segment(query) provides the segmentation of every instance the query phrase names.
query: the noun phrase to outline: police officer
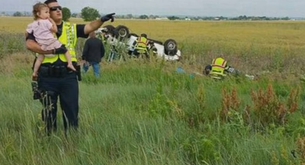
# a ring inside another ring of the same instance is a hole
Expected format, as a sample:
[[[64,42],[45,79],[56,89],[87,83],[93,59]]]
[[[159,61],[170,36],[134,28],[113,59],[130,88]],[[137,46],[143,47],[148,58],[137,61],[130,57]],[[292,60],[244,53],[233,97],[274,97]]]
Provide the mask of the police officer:
[[[26,44],[27,49],[40,54],[47,54],[54,53],[55,57],[45,57],[38,72],[38,87],[42,92],[44,97],[40,99],[44,106],[42,113],[42,118],[46,125],[46,130],[48,134],[57,129],[56,115],[57,113],[57,101],[60,100],[60,105],[63,112],[63,120],[65,131],[66,132],[69,127],[76,128],[78,127],[79,99],[79,90],[77,77],[77,73],[66,68],[67,64],[67,60],[64,54],[65,50],[58,49],[51,51],[45,51],[41,50],[40,46],[35,42],[35,38],[32,33],[27,35]],[[56,35],[60,42],[65,45],[72,57],[73,64],[77,67],[77,61],[75,48],[78,37],[87,38],[89,33],[96,30],[105,22],[109,20],[114,21],[114,13],[105,15],[99,19],[86,24],[74,24],[62,21],[62,8],[56,0],[48,0],[43,3],[47,4],[50,10],[50,17],[54,20],[57,25],[58,31]]]
[[[143,33],[144,34],[141,34],[133,44],[134,48],[133,54],[138,57],[139,57],[140,54],[144,54],[147,58],[149,57],[148,53],[148,49],[149,41],[147,38],[147,35]]]

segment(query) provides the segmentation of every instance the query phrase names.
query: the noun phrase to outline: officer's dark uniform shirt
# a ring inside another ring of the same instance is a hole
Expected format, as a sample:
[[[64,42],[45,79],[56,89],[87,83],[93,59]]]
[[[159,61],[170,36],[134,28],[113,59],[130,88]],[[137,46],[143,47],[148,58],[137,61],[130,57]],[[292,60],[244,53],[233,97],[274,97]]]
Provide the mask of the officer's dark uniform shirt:
[[[84,31],[85,25],[83,24],[77,24],[76,27],[77,37],[86,38],[88,37],[88,34],[85,34]],[[57,30],[58,28],[56,35],[58,39],[61,36],[62,32],[62,30],[63,22],[59,25],[57,25]],[[59,59],[54,63],[52,64],[56,65],[67,65],[64,62]],[[30,35],[28,32],[28,35],[26,39],[36,40],[35,39],[35,38],[33,34],[34,33],[30,33]]]

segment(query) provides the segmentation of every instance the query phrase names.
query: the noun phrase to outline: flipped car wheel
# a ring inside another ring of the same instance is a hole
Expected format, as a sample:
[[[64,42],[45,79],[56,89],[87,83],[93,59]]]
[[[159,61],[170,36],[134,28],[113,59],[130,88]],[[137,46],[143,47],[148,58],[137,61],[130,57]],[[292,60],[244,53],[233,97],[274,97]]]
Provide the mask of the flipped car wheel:
[[[166,52],[163,52],[167,55],[173,56],[176,55],[177,51],[177,45],[176,41],[172,39],[169,39],[165,41],[164,44],[164,51]]]
[[[121,40],[128,37],[129,35],[129,30],[126,26],[120,25],[116,27],[117,37],[120,41]]]
[[[111,34],[113,37],[117,36],[117,32],[115,27],[111,25],[107,25],[103,27],[107,29],[107,33]]]

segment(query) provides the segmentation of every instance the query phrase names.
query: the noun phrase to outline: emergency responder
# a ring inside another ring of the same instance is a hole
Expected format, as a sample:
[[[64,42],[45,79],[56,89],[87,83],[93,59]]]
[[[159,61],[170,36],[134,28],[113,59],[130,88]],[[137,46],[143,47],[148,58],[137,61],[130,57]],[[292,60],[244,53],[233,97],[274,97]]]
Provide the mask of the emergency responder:
[[[257,77],[253,75],[241,73],[240,71],[228,65],[227,66],[227,61],[220,57],[219,57],[215,59],[213,59],[212,64],[206,66],[203,71],[203,74],[208,75],[215,79],[222,79],[227,76],[226,75],[230,74],[230,75],[246,77],[248,79],[253,80],[257,79]]]
[[[44,107],[42,111],[42,119],[46,124],[46,130],[48,134],[57,129],[56,115],[57,113],[57,100],[60,99],[60,105],[63,111],[63,121],[66,134],[68,128],[71,127],[75,129],[78,127],[79,99],[79,88],[77,78],[77,73],[71,70],[67,69],[67,60],[64,54],[66,50],[58,49],[51,51],[43,51],[35,40],[33,33],[27,33],[26,44],[27,49],[40,54],[55,54],[55,56],[45,57],[38,71],[38,87],[45,97],[39,98]],[[77,65],[76,51],[75,48],[78,37],[87,38],[89,33],[96,30],[105,22],[109,20],[114,21],[114,13],[105,15],[99,19],[86,24],[74,24],[62,21],[62,8],[56,0],[48,0],[43,3],[47,4],[50,10],[50,16],[56,23],[58,30],[56,34],[57,37],[60,42],[65,45],[72,57],[73,65],[79,69],[79,65]]]
[[[217,58],[212,60],[212,64],[208,65],[204,68],[203,74],[210,75],[212,78],[217,79],[223,79],[226,75],[228,73],[237,73],[239,72],[232,67],[227,65],[227,61],[220,57]]]
[[[138,57],[142,54],[146,56],[148,59],[149,57],[149,47],[148,47],[150,43],[148,39],[147,40],[147,35],[143,33],[144,34],[142,34],[137,38],[138,39],[134,41],[133,45],[134,49],[132,53],[137,57]]]
[[[89,68],[89,66],[92,66],[94,72],[94,76],[97,78],[101,77],[100,76],[100,63],[103,56],[104,56],[105,50],[103,43],[100,39],[96,38],[96,36],[94,32],[89,33],[89,37],[86,41],[84,45],[82,57],[82,60],[84,60],[83,68],[84,72],[87,72]]]

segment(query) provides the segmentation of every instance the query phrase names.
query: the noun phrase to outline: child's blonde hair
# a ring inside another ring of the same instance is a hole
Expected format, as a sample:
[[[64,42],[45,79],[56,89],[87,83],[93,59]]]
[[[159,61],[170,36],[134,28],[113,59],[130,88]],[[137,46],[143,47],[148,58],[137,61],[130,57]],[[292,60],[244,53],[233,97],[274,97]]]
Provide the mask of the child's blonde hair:
[[[32,11],[34,18],[34,20],[37,20],[38,18],[37,12],[38,13],[43,9],[41,8],[46,8],[44,7],[48,8],[48,6],[46,4],[39,2],[34,5],[33,6],[33,11]]]

